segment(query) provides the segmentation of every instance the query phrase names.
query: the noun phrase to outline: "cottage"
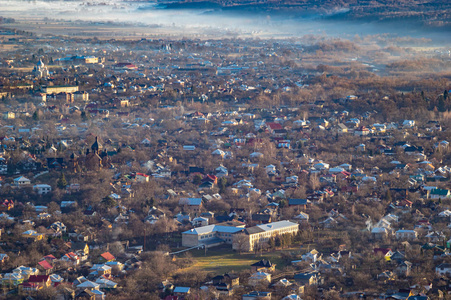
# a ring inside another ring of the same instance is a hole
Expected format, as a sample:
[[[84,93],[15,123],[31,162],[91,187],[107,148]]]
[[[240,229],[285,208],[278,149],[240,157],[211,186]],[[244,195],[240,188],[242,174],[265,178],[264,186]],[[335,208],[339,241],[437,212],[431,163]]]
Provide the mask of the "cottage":
[[[15,186],[20,187],[30,185],[31,181],[27,178],[23,176],[21,176],[19,177],[14,179],[13,181]]]

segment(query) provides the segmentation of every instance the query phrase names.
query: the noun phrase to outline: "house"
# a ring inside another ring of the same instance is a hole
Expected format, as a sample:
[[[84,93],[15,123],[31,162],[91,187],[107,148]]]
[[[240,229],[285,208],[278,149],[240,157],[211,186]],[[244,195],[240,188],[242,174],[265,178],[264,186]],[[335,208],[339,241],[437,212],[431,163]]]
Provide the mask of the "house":
[[[40,195],[42,195],[50,193],[52,191],[52,187],[50,185],[46,184],[38,184],[33,186],[33,190],[37,192]]]
[[[32,286],[23,286],[27,284],[25,283],[19,286],[19,294],[22,295],[30,295],[30,292],[37,291],[45,287],[50,287],[52,282],[49,275],[31,275],[28,279],[27,283],[31,285]]]
[[[275,266],[277,265],[271,263],[271,261],[264,259],[261,260],[251,265],[251,271],[254,272],[262,271],[267,272],[272,272],[275,270]]]
[[[298,215],[293,217],[294,220],[298,220],[299,223],[306,222],[308,223],[309,219],[309,215],[306,213],[302,212],[301,211]]]
[[[318,251],[315,249],[314,249],[309,252],[306,252],[308,253],[302,255],[301,257],[303,261],[314,262],[316,262],[319,256],[320,256]]]
[[[8,255],[4,253],[0,253],[0,263],[5,263],[9,258],[9,256]]]
[[[23,275],[24,280],[27,280],[30,276],[39,274],[39,270],[36,268],[30,267],[20,266],[18,267],[11,272],[18,274],[20,274],[22,277]]]
[[[270,300],[271,298],[271,292],[265,292],[253,291],[251,292],[242,296],[242,300]]]
[[[14,179],[13,181],[15,186],[19,187],[24,186],[30,185],[31,181],[25,177],[24,176],[20,176],[20,177]]]
[[[405,240],[409,241],[417,239],[418,234],[417,233],[416,231],[412,230],[399,230],[395,232],[396,239],[401,240]]]
[[[336,129],[337,133],[346,133],[348,132],[348,128],[344,125],[346,124],[340,123],[338,123]]]
[[[32,230],[29,230],[22,233],[22,237],[36,241],[42,240],[44,238],[44,234],[38,233],[36,231]]]
[[[438,276],[451,276],[451,264],[447,263],[443,263],[439,265],[435,268],[435,271]]]
[[[447,189],[437,189],[437,188],[429,191],[429,195],[428,198],[433,199],[440,199],[451,198],[451,191]]]
[[[101,259],[105,261],[106,262],[114,261],[116,259],[112,254],[108,252],[105,252],[101,254]]]
[[[58,221],[57,221],[53,223],[49,226],[49,229],[51,229],[56,233],[54,234],[59,233],[65,232],[67,231],[67,227],[62,222]]]
[[[271,274],[264,272],[258,271],[260,272],[253,273],[250,277],[248,281],[248,284],[252,286],[261,285],[261,284],[266,285],[270,283],[271,281]]]
[[[173,292],[174,296],[182,297],[186,296],[190,294],[190,287],[182,287],[178,286],[174,288]]]
[[[374,248],[373,251],[375,255],[383,256],[386,261],[390,261],[393,254],[392,250],[389,248]]]
[[[410,276],[412,267],[412,263],[408,261],[403,261],[394,269],[395,273],[399,276],[404,277]]]
[[[150,177],[151,176],[143,173],[136,173],[135,176],[135,181],[141,183],[145,182],[149,182]]]
[[[411,128],[415,126],[415,121],[413,120],[404,120],[402,125],[404,129],[405,128]]]
[[[199,212],[202,208],[202,198],[180,198],[179,203],[179,205],[183,207],[183,206],[187,205],[189,209],[193,210],[195,212]]]
[[[14,208],[14,202],[13,200],[9,200],[5,199],[6,200],[0,201],[0,211],[7,211],[13,208]]]
[[[89,290],[89,289],[85,289],[80,291],[75,295],[75,299],[78,300],[78,299],[83,300],[95,300],[96,298],[96,294]]]
[[[294,280],[299,284],[307,286],[310,285],[317,285],[320,281],[320,275],[319,273],[314,271],[315,272],[309,272],[299,273],[294,275]]]
[[[142,140],[141,143],[142,144],[146,146],[150,146],[151,144],[151,142],[149,138],[146,138]]]
[[[62,256],[60,260],[66,262],[68,262],[74,265],[78,265],[80,263],[80,259],[78,255],[77,254],[73,252],[69,252]]]
[[[387,228],[381,227],[375,227],[371,230],[371,234],[374,239],[381,240],[386,239],[384,238],[388,237],[389,232]]]
[[[85,242],[71,242],[71,250],[81,256],[89,255],[89,247],[87,243]]]
[[[10,111],[6,111],[2,113],[3,119],[7,120],[8,119],[15,119],[15,113]]]
[[[357,128],[354,131],[354,135],[359,136],[365,136],[369,134],[370,132],[370,130],[364,126],[361,126]]]
[[[23,282],[25,278],[24,277],[21,273],[16,273],[12,272],[14,273],[8,273],[2,274],[2,285],[4,286],[13,287],[17,286]]]
[[[226,283],[232,287],[239,286],[239,280],[240,280],[238,276],[234,274],[226,273],[223,275],[219,275],[212,278],[213,283],[214,285],[222,283]]]
[[[53,270],[53,266],[46,260],[40,260],[42,261],[38,262],[38,268],[46,274],[44,275],[49,275],[52,271]]]
[[[295,206],[297,209],[306,210],[307,208],[311,203],[312,202],[306,199],[299,199],[291,198],[289,199],[288,200],[288,205],[291,206]]]
[[[100,285],[99,286],[100,288],[105,290],[112,289],[116,289],[117,287],[117,283],[103,277],[100,277],[94,282]]]

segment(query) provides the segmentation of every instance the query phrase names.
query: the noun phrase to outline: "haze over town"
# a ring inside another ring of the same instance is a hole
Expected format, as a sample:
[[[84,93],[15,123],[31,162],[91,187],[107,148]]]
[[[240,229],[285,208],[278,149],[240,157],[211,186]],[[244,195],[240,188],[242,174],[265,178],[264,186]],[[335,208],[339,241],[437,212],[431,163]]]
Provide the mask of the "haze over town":
[[[451,59],[450,28],[451,2],[438,0],[400,1],[246,1],[34,1],[0,0],[0,299],[238,299],[242,300],[261,299],[448,299],[451,288],[451,133]]]

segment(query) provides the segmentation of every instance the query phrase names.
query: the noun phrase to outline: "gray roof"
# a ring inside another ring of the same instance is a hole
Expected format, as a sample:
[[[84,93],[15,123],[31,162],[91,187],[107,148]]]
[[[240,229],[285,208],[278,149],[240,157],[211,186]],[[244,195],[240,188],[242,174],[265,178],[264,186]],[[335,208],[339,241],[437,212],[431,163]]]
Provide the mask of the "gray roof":
[[[252,234],[262,232],[276,230],[291,226],[297,225],[299,224],[295,223],[289,221],[283,220],[285,221],[280,221],[271,223],[254,226],[255,227],[246,228],[245,232],[248,234]]]
[[[236,233],[244,229],[242,228],[233,227],[229,226],[213,225],[207,225],[209,226],[205,226],[199,227],[183,232],[183,234],[194,234],[198,235],[199,234],[203,234],[213,232]]]

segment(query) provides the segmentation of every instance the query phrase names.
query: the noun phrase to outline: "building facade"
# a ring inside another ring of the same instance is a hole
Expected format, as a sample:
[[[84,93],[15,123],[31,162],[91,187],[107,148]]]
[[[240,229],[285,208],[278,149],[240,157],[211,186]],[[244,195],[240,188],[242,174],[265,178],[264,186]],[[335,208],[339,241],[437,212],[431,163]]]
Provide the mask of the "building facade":
[[[261,245],[268,242],[270,238],[274,237],[278,235],[289,234],[297,234],[299,230],[299,224],[284,220],[282,221],[271,223],[259,225],[253,227],[247,228],[242,232],[234,236],[233,245],[233,250],[248,251],[253,251],[256,246]]]

